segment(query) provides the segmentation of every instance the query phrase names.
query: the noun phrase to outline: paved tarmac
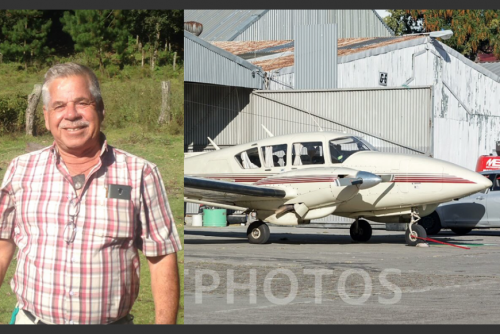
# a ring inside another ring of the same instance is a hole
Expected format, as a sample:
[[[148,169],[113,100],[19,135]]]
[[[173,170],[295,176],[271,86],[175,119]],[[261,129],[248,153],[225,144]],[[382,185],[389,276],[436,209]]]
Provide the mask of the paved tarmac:
[[[272,227],[269,244],[259,245],[248,244],[245,226],[214,227],[185,227],[185,324],[500,324],[500,229],[476,230],[465,236],[458,236],[446,229],[433,239],[469,247],[469,250],[431,243],[427,248],[405,246],[404,232],[385,231],[384,225],[374,225],[372,240],[367,243],[352,243],[347,225],[341,224],[332,228]]]

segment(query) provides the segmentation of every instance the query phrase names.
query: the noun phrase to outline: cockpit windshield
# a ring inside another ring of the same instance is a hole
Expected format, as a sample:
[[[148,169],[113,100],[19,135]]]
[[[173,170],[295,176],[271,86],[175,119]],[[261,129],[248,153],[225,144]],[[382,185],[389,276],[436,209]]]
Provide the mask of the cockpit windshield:
[[[349,156],[360,151],[378,151],[367,142],[362,139],[358,137],[352,136],[348,136],[346,137],[337,138],[329,141],[330,154],[332,163],[341,163],[345,161]]]

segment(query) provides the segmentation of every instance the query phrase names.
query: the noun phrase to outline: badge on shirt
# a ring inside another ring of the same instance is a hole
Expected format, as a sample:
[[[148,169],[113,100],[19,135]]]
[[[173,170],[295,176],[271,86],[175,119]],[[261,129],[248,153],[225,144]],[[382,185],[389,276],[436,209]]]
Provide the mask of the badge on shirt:
[[[121,199],[126,200],[131,200],[131,193],[132,187],[127,185],[111,184],[109,184],[107,194],[107,198]]]

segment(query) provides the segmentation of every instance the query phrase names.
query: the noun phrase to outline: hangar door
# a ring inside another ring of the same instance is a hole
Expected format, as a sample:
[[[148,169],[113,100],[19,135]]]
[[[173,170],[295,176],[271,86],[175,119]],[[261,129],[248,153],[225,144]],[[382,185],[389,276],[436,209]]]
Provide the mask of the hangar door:
[[[423,87],[399,88],[368,88],[358,89],[271,91],[253,91],[250,97],[250,105],[247,112],[239,116],[246,118],[245,127],[242,134],[243,142],[260,139],[267,136],[261,127],[261,123],[275,135],[315,131],[320,128],[324,131],[339,131],[354,134],[364,138],[381,151],[386,152],[413,154],[423,154],[429,156],[433,155],[432,130],[432,90],[430,85]]]

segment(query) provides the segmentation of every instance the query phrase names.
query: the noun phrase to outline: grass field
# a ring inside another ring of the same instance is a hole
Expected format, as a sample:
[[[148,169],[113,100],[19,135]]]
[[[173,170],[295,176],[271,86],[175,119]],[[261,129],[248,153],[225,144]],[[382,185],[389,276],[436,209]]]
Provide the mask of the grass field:
[[[106,128],[105,132],[109,144],[141,157],[158,165],[169,197],[169,201],[180,237],[184,240],[183,214],[183,135],[171,135],[160,129],[152,129],[135,125],[118,129]],[[52,138],[50,134],[46,134],[33,138],[28,138],[21,134],[7,134],[0,137],[0,180],[2,180],[9,162],[15,157],[24,153],[28,142],[34,142],[43,144],[47,146],[52,144]],[[145,257],[141,253],[141,284],[140,293],[132,311],[136,324],[154,324],[154,305],[150,285],[150,274]],[[16,263],[15,259],[9,268],[4,283],[0,289],[0,324],[5,324],[10,321],[11,313],[15,306],[16,299],[10,288],[9,284],[14,272]],[[184,285],[184,251],[179,251],[178,259],[181,288],[181,298],[178,319],[179,324],[184,323],[184,301],[183,297]]]

